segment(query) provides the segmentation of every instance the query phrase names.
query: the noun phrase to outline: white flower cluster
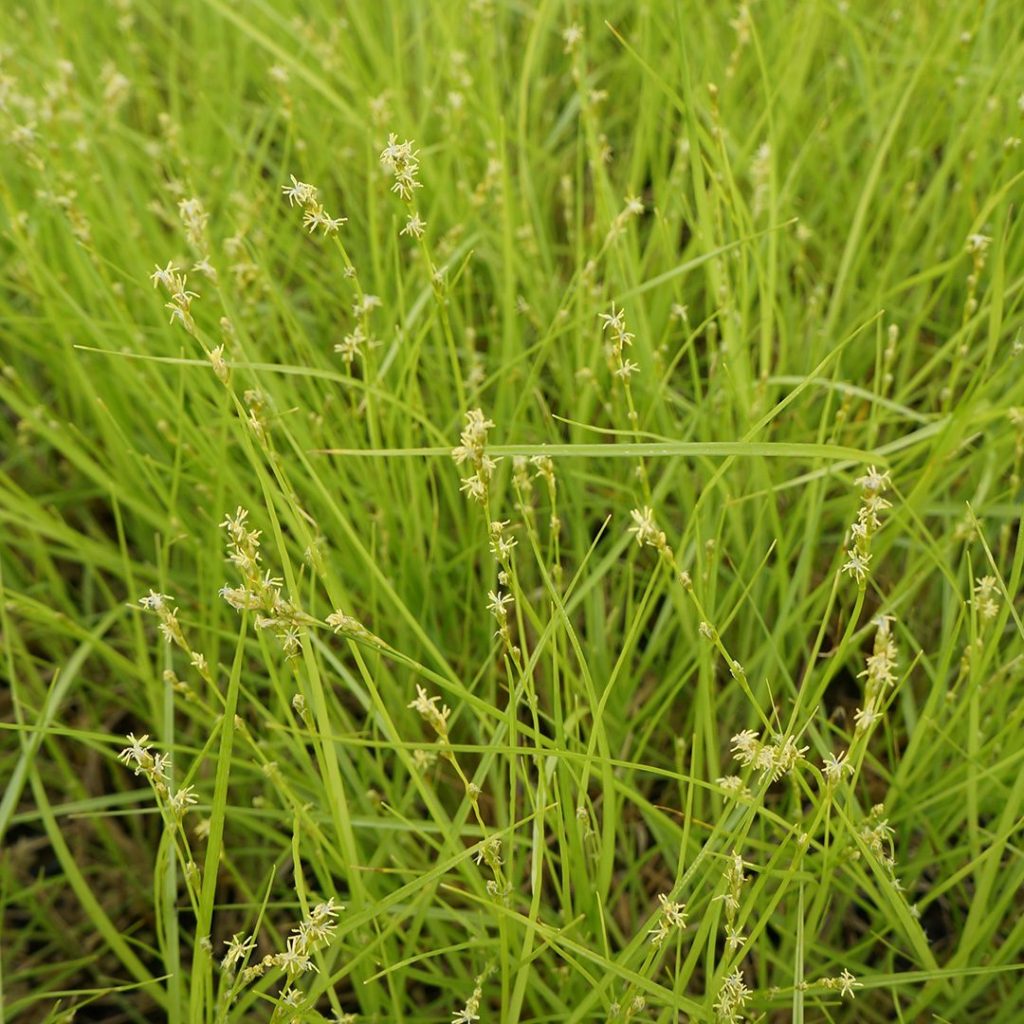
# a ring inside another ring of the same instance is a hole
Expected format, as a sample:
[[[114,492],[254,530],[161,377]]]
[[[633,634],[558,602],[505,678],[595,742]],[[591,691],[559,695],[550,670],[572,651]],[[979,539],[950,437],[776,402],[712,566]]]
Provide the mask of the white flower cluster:
[[[325,902],[316,905],[304,919],[293,929],[286,942],[286,948],[283,952],[265,955],[262,960],[244,970],[240,981],[245,985],[262,976],[270,969],[277,968],[285,973],[290,981],[300,975],[317,969],[312,957],[314,953],[330,944],[336,933],[336,918],[342,909],[332,897]],[[255,945],[255,937],[244,939],[237,933],[227,944],[228,950],[221,963],[222,970],[229,971],[244,960]]]
[[[891,482],[888,472],[879,473],[872,465],[867,473],[854,481],[862,490],[862,497],[856,520],[849,530],[850,543],[846,552],[847,560],[842,567],[843,571],[854,577],[861,587],[865,584],[870,567],[871,555],[870,548],[871,538],[881,527],[880,513],[890,508],[892,504],[881,495],[890,488]]]
[[[149,736],[145,734],[137,738],[130,732],[127,736],[129,745],[119,753],[118,758],[125,765],[132,768],[135,775],[145,775],[157,788],[162,787],[166,791],[165,783],[169,777],[171,759],[169,755],[161,754],[153,754],[152,749],[148,746]]]
[[[413,149],[414,143],[410,139],[399,143],[395,132],[388,136],[387,144],[380,154],[380,161],[383,168],[395,178],[391,189],[406,202],[412,202],[415,191],[422,186],[417,177],[419,169],[418,152]]]
[[[171,311],[170,323],[178,322],[191,334],[195,334],[195,323],[191,313],[192,300],[201,297],[187,287],[187,278],[170,260],[164,268],[157,266],[150,277],[154,287],[163,286],[168,292],[170,299],[164,306]]]
[[[745,730],[731,737],[733,756],[744,766],[751,766],[761,774],[762,782],[766,778],[773,782],[777,781],[795,768],[809,748],[797,746],[796,742],[792,736],[787,736],[783,739],[761,742],[757,731]]]
[[[334,344],[334,352],[340,354],[346,367],[351,367],[356,358],[364,356],[364,349],[367,345],[368,339],[361,325],[356,325],[353,330],[344,336],[342,342]]]
[[[834,787],[840,782],[844,774],[848,773],[852,775],[855,767],[846,758],[846,751],[842,751],[837,755],[829,751],[825,756],[822,768],[823,775],[828,786]]]
[[[452,1024],[472,1024],[480,1019],[479,1012],[480,1003],[482,996],[482,987],[484,979],[484,974],[475,979],[475,987],[471,995],[467,1000],[464,1008],[453,1013]]]
[[[219,592],[221,597],[237,611],[248,610],[258,612],[254,623],[258,629],[273,629],[286,654],[290,657],[297,656],[301,649],[303,629],[311,620],[281,595],[282,580],[261,571],[260,531],[247,529],[248,511],[239,506],[233,516],[229,514],[220,525],[228,532],[228,559],[236,566],[242,577],[242,585],[233,587],[226,584]]]
[[[509,533],[509,521],[494,520],[488,526],[489,548],[499,567],[497,577],[499,589],[488,592],[487,610],[494,616],[498,624],[498,629],[495,635],[500,637],[506,649],[517,663],[521,653],[519,647],[513,641],[508,618],[508,606],[515,602],[511,594],[503,592],[500,588],[509,585],[513,578],[512,553],[517,544],[516,539]]]
[[[139,604],[145,609],[156,613],[160,620],[159,627],[161,634],[168,643],[173,643],[188,652],[189,648],[177,619],[177,608],[171,608],[168,602],[172,601],[169,595],[157,593],[151,589],[147,594],[139,599]]]
[[[645,208],[642,199],[632,194],[624,197],[624,207],[613,220],[606,236],[606,244],[610,244],[623,235],[630,220],[643,214]]]
[[[460,444],[452,449],[451,455],[457,466],[469,463],[473,468],[473,472],[461,480],[461,490],[465,492],[470,499],[486,505],[490,482],[498,461],[487,454],[486,449],[488,430],[494,426],[493,422],[486,418],[480,409],[467,411],[465,418],[465,426],[460,436]]]
[[[744,1020],[743,1010],[752,993],[746,986],[740,968],[738,967],[724,978],[713,1008],[716,1015],[716,1021],[720,1024],[740,1024]]]
[[[571,23],[562,33],[562,37],[564,44],[563,52],[567,54],[571,53],[577,48],[584,37],[584,33],[582,27],[577,23]]]
[[[657,925],[649,931],[651,943],[656,947],[660,947],[673,930],[684,931],[687,924],[687,913],[685,904],[669,899],[666,894],[659,894],[658,899],[661,905],[661,909]]]
[[[335,634],[341,634],[359,639],[380,643],[379,639],[357,619],[338,609],[327,616],[325,621]]]
[[[513,549],[517,546],[517,541],[509,533],[508,528],[510,524],[508,520],[504,521],[494,520],[489,525],[489,548],[496,561],[507,569]]]
[[[658,528],[653,509],[645,505],[642,509],[632,509],[630,513],[634,525],[626,531],[634,535],[638,545],[652,547],[661,552],[667,551],[667,541],[665,533]]]
[[[141,775],[147,778],[159,797],[164,798],[168,797],[168,783],[170,775],[171,763],[171,755],[154,753],[148,745],[149,735],[143,735],[138,738],[130,732],[127,736],[129,746],[121,750],[117,759],[133,770],[135,775]],[[169,798],[168,805],[172,814],[179,822],[188,810],[198,802],[193,786],[189,785],[180,788]]]
[[[987,622],[995,618],[998,613],[999,607],[996,598],[998,594],[998,582],[995,576],[988,575],[977,579],[973,592],[973,604],[981,620]]]
[[[487,863],[495,873],[503,862],[501,854],[502,842],[499,836],[490,836],[480,844],[473,858],[476,864]]]
[[[170,607],[171,597],[151,590],[138,601],[143,608],[156,614],[159,619],[159,631],[166,641],[178,647],[188,655],[190,663],[206,681],[212,682],[212,676],[205,656],[199,652],[192,650],[177,618],[178,609]]]
[[[897,890],[903,888],[895,874],[896,864],[894,846],[895,834],[887,819],[883,818],[884,806],[880,804],[873,807],[859,829],[859,836],[862,841],[887,871]]]
[[[215,374],[222,384],[227,385],[230,375],[230,369],[224,358],[224,345],[218,345],[210,350],[208,357]]]
[[[605,347],[605,353],[612,375],[628,383],[632,375],[640,369],[639,364],[623,358],[624,350],[631,346],[635,335],[626,329],[624,310],[616,310],[613,302],[611,313],[598,314],[602,324],[602,331],[607,332],[608,336]]]
[[[422,238],[426,227],[426,223],[420,216],[418,212],[414,211],[407,219],[405,226],[400,230],[400,235],[407,235],[417,239]]]
[[[716,778],[716,783],[728,796],[738,798],[748,798],[752,795],[740,776],[730,775]]]
[[[178,202],[178,211],[183,224],[188,242],[195,248],[201,250],[205,249],[206,231],[208,215],[200,199],[193,197],[182,199]]]
[[[499,627],[495,635],[500,636],[507,647],[513,647],[508,620],[508,606],[514,602],[512,595],[498,591],[488,591],[488,600],[487,609],[494,617]]]
[[[422,686],[416,685],[417,696],[407,707],[416,710],[431,727],[442,742],[448,742],[448,730],[447,723],[452,710],[446,705],[442,704],[439,696],[428,697],[425,690]]]
[[[896,683],[895,671],[898,652],[891,630],[892,616],[880,615],[874,621],[876,629],[873,651],[867,658],[867,668],[858,675],[866,678],[864,707],[856,710],[855,718],[857,731],[867,730],[881,718],[882,712],[881,708],[886,691]]]
[[[347,217],[331,218],[319,200],[319,192],[315,186],[297,180],[294,175],[290,175],[290,184],[281,186],[284,195],[288,200],[290,205],[298,205],[304,208],[303,226],[307,228],[311,234],[320,228],[326,235],[336,233],[347,221]]]
[[[740,932],[736,919],[740,906],[740,897],[743,884],[749,880],[744,871],[744,862],[742,856],[734,850],[729,858],[729,862],[724,875],[726,887],[724,893],[714,899],[723,901],[726,913],[726,944],[730,952],[737,950],[747,938]]]
[[[835,977],[828,977],[821,979],[820,983],[825,989],[839,991],[841,998],[855,998],[855,988],[864,987],[849,970],[844,968],[840,975]]]

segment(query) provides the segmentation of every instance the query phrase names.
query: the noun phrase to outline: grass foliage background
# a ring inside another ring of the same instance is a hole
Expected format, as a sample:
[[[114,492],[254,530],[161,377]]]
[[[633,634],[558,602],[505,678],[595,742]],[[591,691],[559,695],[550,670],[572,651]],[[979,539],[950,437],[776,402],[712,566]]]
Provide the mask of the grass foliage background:
[[[1020,538],[1024,442],[1023,237],[1024,11],[1018,3],[647,2],[153,3],[25,2],[0,9],[0,353],[0,689],[1,1021],[448,1021],[470,1002],[483,1021],[1017,1021],[1022,1010],[1024,766]],[[240,505],[261,534],[263,565],[305,616],[298,657],[217,594],[238,580],[220,523]],[[256,936],[250,964],[281,951],[302,915],[332,895],[346,907],[312,971],[291,982],[276,966],[248,984],[218,964],[232,935]],[[865,587],[839,570],[869,464],[893,478]],[[485,509],[467,500],[449,452],[474,407],[494,422],[487,444],[499,461]],[[172,757],[170,792],[191,784],[199,803],[183,817],[116,758],[130,731]],[[878,724],[856,730],[878,613],[890,615],[900,660]],[[747,728],[794,737],[806,758],[775,783],[733,760],[729,738]],[[400,234],[409,214],[378,159],[392,131],[418,148],[422,239]],[[488,545],[488,521],[509,520],[512,658],[485,606],[499,571]],[[147,276],[170,259],[188,271],[194,334],[173,323]],[[310,236],[281,192],[290,175],[314,184],[341,231]],[[609,366],[599,317],[616,306],[634,334],[628,388]],[[151,589],[168,596],[205,676],[137,601]],[[692,588],[626,529],[648,505]],[[417,684],[452,708],[447,747],[411,707]],[[687,905],[688,925],[655,947],[660,894]],[[515,487],[513,456],[552,458],[554,487],[531,465],[532,494]],[[189,244],[177,204],[195,196],[209,215],[198,244]],[[333,348],[359,325],[373,338],[349,365]],[[845,749],[854,772],[829,786],[821,759]],[[983,576],[994,576],[995,616],[972,593]],[[751,991],[743,1006],[722,1003],[730,974]],[[858,979],[853,998],[822,982],[845,969]],[[362,625],[332,632],[325,619],[339,609]],[[742,857],[748,881],[729,889],[733,851]],[[220,345],[230,373],[222,382],[208,357]]]

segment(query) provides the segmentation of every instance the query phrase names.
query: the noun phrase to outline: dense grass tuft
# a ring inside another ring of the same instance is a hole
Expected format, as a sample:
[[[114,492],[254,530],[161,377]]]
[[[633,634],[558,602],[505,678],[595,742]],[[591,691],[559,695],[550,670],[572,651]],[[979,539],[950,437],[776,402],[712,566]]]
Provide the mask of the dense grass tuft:
[[[1024,999],[1024,627],[1021,610],[1024,425],[1024,8],[1018,3],[575,2],[483,0],[326,3],[28,0],[0,6],[0,677],[0,906],[0,1021],[314,1022],[1019,1022]]]

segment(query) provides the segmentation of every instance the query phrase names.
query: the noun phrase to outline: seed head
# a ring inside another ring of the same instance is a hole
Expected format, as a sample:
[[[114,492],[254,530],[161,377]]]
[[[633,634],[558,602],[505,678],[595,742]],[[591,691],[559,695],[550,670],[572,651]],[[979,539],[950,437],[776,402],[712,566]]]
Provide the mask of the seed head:
[[[414,144],[410,139],[399,143],[395,133],[391,133],[385,146],[380,155],[380,161],[383,168],[394,177],[392,191],[399,195],[405,202],[412,202],[415,191],[422,186],[417,177],[419,168],[418,152],[412,148]]]
[[[417,239],[422,238],[427,223],[420,217],[419,213],[414,211],[408,218],[405,225],[400,232],[401,235],[407,235]]]
[[[281,186],[282,190],[290,205],[296,205],[303,206],[316,201],[318,190],[312,185],[297,180],[294,175],[289,175],[292,184]]]
[[[853,774],[854,766],[846,760],[846,752],[842,751],[837,755],[831,752],[825,755],[822,770],[828,785],[835,786],[840,782],[844,773]]]

